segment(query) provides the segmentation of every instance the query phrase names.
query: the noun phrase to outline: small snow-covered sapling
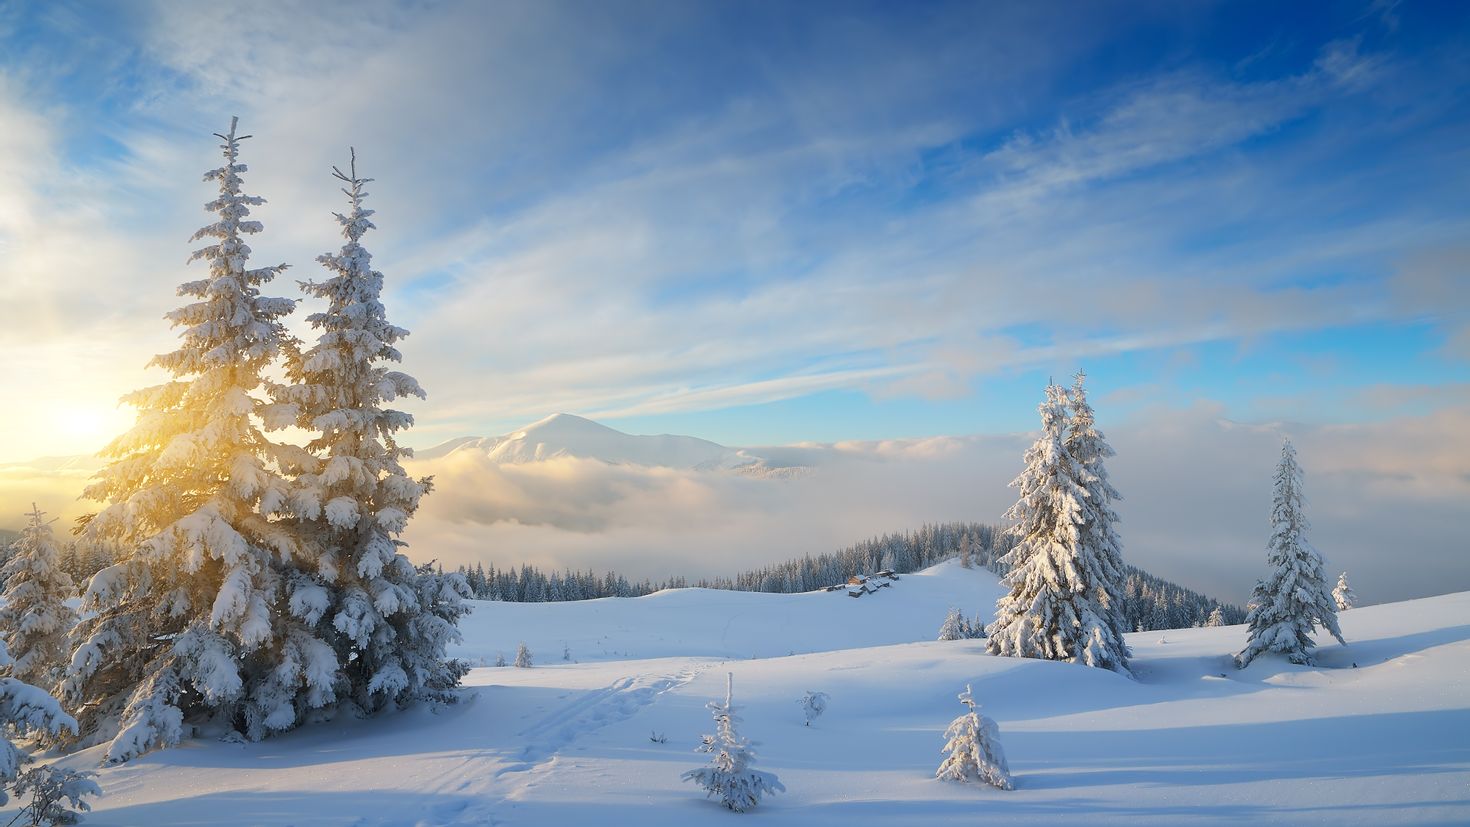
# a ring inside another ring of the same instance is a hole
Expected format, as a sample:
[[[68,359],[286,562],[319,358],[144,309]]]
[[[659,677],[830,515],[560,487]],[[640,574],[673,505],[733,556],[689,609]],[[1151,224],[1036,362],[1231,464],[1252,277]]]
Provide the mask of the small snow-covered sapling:
[[[802,707],[805,717],[805,726],[808,726],[825,711],[829,697],[827,693],[809,690],[798,702]]]
[[[514,666],[520,668],[529,668],[533,666],[532,657],[532,653],[523,641],[518,646]]]
[[[91,806],[83,799],[88,796],[98,796],[102,794],[100,787],[92,780],[97,774],[93,772],[59,768],[51,764],[29,769],[19,774],[13,786],[13,792],[18,797],[30,794],[31,802],[21,809],[10,823],[18,823],[23,816],[29,820],[23,823],[36,827],[77,824],[81,819],[80,813],[90,811]]]
[[[941,751],[949,754],[936,771],[936,777],[970,783],[983,782],[1004,790],[1012,790],[1013,786],[1004,753],[998,741],[998,729],[994,721],[980,714],[973,699],[971,687],[967,683],[965,691],[958,695],[959,700],[968,708],[968,712],[955,719],[944,732],[947,741]]]
[[[754,808],[762,796],[774,792],[784,792],[785,788],[774,774],[752,769],[755,758],[751,743],[740,737],[735,730],[735,725],[740,719],[734,713],[732,697],[733,676],[727,673],[727,693],[724,702],[714,701],[708,704],[716,723],[716,734],[703,736],[701,745],[696,751],[714,754],[711,765],[688,771],[681,775],[681,779],[697,783],[706,789],[708,797],[718,797],[723,805],[732,811],[741,812]]]

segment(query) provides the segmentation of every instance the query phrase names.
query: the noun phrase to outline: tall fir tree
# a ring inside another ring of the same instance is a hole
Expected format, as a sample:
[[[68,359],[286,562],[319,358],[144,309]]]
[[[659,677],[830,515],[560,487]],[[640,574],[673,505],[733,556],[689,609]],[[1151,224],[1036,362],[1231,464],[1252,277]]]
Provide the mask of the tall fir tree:
[[[1275,476],[1271,519],[1272,529],[1267,558],[1272,571],[1266,580],[1258,582],[1251,597],[1247,619],[1249,631],[1246,648],[1236,655],[1237,664],[1243,668],[1259,655],[1269,652],[1284,654],[1292,663],[1311,664],[1314,644],[1311,634],[1319,625],[1345,644],[1338,625],[1336,604],[1326,585],[1322,558],[1305,536],[1310,527],[1306,517],[1302,482],[1303,476],[1294,447],[1288,439],[1283,441],[1281,457]]]
[[[1005,515],[1016,522],[1010,530],[1017,543],[1001,560],[1009,569],[1002,581],[1008,592],[997,601],[996,617],[988,629],[987,651],[996,655],[1071,661],[1127,673],[1126,652],[1120,637],[1114,633],[1110,612],[1099,600],[1100,591],[1094,573],[1104,568],[1084,541],[1081,530],[1089,519],[1087,482],[1093,476],[1069,451],[1066,443],[1069,424],[1068,399],[1066,390],[1052,383],[1046,390],[1046,401],[1039,406],[1043,428],[1041,436],[1025,454],[1026,469],[1011,484],[1021,490],[1018,501]]]
[[[85,494],[107,505],[86,524],[87,535],[116,549],[118,559],[91,579],[64,692],[89,740],[112,738],[105,757],[114,763],[180,740],[186,720],[215,716],[225,725],[246,728],[246,721],[280,720],[281,712],[255,693],[269,680],[287,683],[302,691],[330,691],[322,673],[282,655],[284,649],[321,652],[284,629],[278,606],[282,562],[300,551],[293,530],[273,517],[284,514],[289,489],[280,472],[293,473],[302,452],[271,442],[261,430],[265,401],[255,395],[287,336],[280,320],[294,308],[293,300],[262,296],[261,287],[285,269],[285,264],[249,269],[250,248],[244,239],[263,230],[248,214],[265,200],[242,192],[241,136],[234,118],[229,133],[219,135],[225,164],[203,176],[218,187],[218,197],[205,206],[216,218],[192,237],[209,242],[190,257],[208,263],[207,277],[180,285],[178,293],[193,300],[166,316],[180,332],[181,346],[149,363],[173,374],[173,380],[123,398],[140,410],[134,427],[103,450],[111,460]]]
[[[302,282],[304,292],[327,305],[307,318],[319,337],[309,350],[287,354],[288,384],[273,387],[273,396],[299,427],[315,435],[306,447],[316,462],[296,480],[290,499],[311,552],[291,574],[292,600],[311,606],[308,619],[333,646],[352,701],[368,712],[427,696],[443,698],[465,672],[459,663],[445,659],[445,645],[459,639],[457,620],[468,609],[460,601],[470,593],[461,575],[418,569],[398,550],[403,544],[398,538],[430,486],[430,480],[410,478],[399,461],[412,452],[399,446],[394,435],[413,424],[412,415],[385,406],[402,397],[426,395],[414,378],[386,366],[402,361],[397,345],[409,332],[390,323],[380,298],[384,280],[361,241],[375,212],[363,206],[369,179],[357,176],[354,149],[348,173],[333,167],[334,177],[343,183],[350,210],[335,215],[346,241],[339,251],[316,258],[331,274],[324,282]]]
[[[0,634],[13,661],[8,672],[18,679],[53,692],[59,685],[69,658],[68,637],[77,620],[77,614],[66,601],[76,596],[76,585],[63,567],[63,557],[45,515],[34,504],[27,516],[27,523],[0,573],[4,580],[4,605],[0,607]]]
[[[1126,575],[1122,558],[1122,545],[1114,526],[1120,520],[1111,503],[1122,498],[1112,485],[1104,462],[1116,453],[1095,425],[1095,414],[1086,397],[1084,372],[1078,371],[1068,398],[1071,415],[1065,445],[1069,452],[1086,473],[1081,482],[1087,496],[1083,503],[1084,522],[1079,527],[1078,561],[1083,570],[1083,584],[1089,593],[1082,595],[1103,623],[1099,635],[1088,635],[1089,644],[1082,654],[1082,661],[1090,665],[1127,673],[1130,653],[1124,635],[1128,629],[1122,610]]]

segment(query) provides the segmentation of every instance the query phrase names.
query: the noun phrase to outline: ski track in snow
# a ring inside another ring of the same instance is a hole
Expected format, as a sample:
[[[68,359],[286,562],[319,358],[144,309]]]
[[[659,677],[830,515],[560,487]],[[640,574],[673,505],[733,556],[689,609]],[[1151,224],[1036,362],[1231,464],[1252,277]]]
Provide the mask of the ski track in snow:
[[[491,749],[469,758],[425,796],[429,817],[414,823],[413,827],[451,827],[455,825],[496,825],[510,823],[494,813],[505,804],[521,798],[555,767],[560,756],[581,739],[613,724],[629,720],[654,703],[666,693],[688,684],[709,667],[701,665],[687,668],[675,674],[640,674],[622,677],[604,687],[582,693],[526,726],[516,734],[523,746],[509,763],[502,763],[506,753]]]

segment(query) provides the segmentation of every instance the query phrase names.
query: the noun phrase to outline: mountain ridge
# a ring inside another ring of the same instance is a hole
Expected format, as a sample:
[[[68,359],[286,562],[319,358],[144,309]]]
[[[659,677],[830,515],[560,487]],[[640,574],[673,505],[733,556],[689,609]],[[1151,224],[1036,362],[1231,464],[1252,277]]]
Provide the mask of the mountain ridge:
[[[626,433],[578,415],[557,413],[503,435],[491,437],[459,437],[415,453],[414,459],[422,461],[440,460],[462,452],[480,453],[496,464],[522,464],[565,458],[594,460],[614,465],[632,465],[706,471],[730,471],[758,477],[787,477],[804,473],[805,467],[777,463],[743,448],[734,448],[701,438],[674,434],[639,435]]]

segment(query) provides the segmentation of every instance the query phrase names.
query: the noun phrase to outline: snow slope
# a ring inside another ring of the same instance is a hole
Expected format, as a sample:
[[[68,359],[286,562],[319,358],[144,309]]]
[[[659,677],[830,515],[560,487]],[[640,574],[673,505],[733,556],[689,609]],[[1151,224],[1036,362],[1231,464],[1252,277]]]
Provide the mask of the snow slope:
[[[458,706],[414,709],[380,721],[346,720],[307,728],[254,745],[197,740],[100,772],[105,795],[87,824],[440,825],[729,825],[745,818],[771,825],[1175,824],[1467,824],[1470,809],[1470,592],[1354,610],[1341,617],[1349,647],[1324,646],[1318,668],[1296,667],[1268,657],[1238,672],[1228,658],[1245,641],[1242,627],[1131,634],[1139,680],[1068,664],[987,657],[981,641],[931,641],[950,603],[972,614],[999,592],[992,575],[949,562],[860,600],[837,593],[770,595],[678,590],[640,598],[565,604],[480,604],[468,620],[462,654],[478,660],[526,641],[537,654],[537,668],[476,668]],[[776,772],[789,789],[746,816],[731,815],[678,777],[704,761],[692,750],[711,725],[704,703],[722,693],[725,672],[732,672],[744,735],[760,742],[758,767]],[[1004,792],[934,781],[943,727],[963,710],[954,697],[967,681],[1000,730],[1018,789]],[[796,701],[808,688],[832,694],[828,712],[807,729]],[[65,760],[78,766],[97,763],[94,749]],[[579,663],[560,662],[563,641]]]

